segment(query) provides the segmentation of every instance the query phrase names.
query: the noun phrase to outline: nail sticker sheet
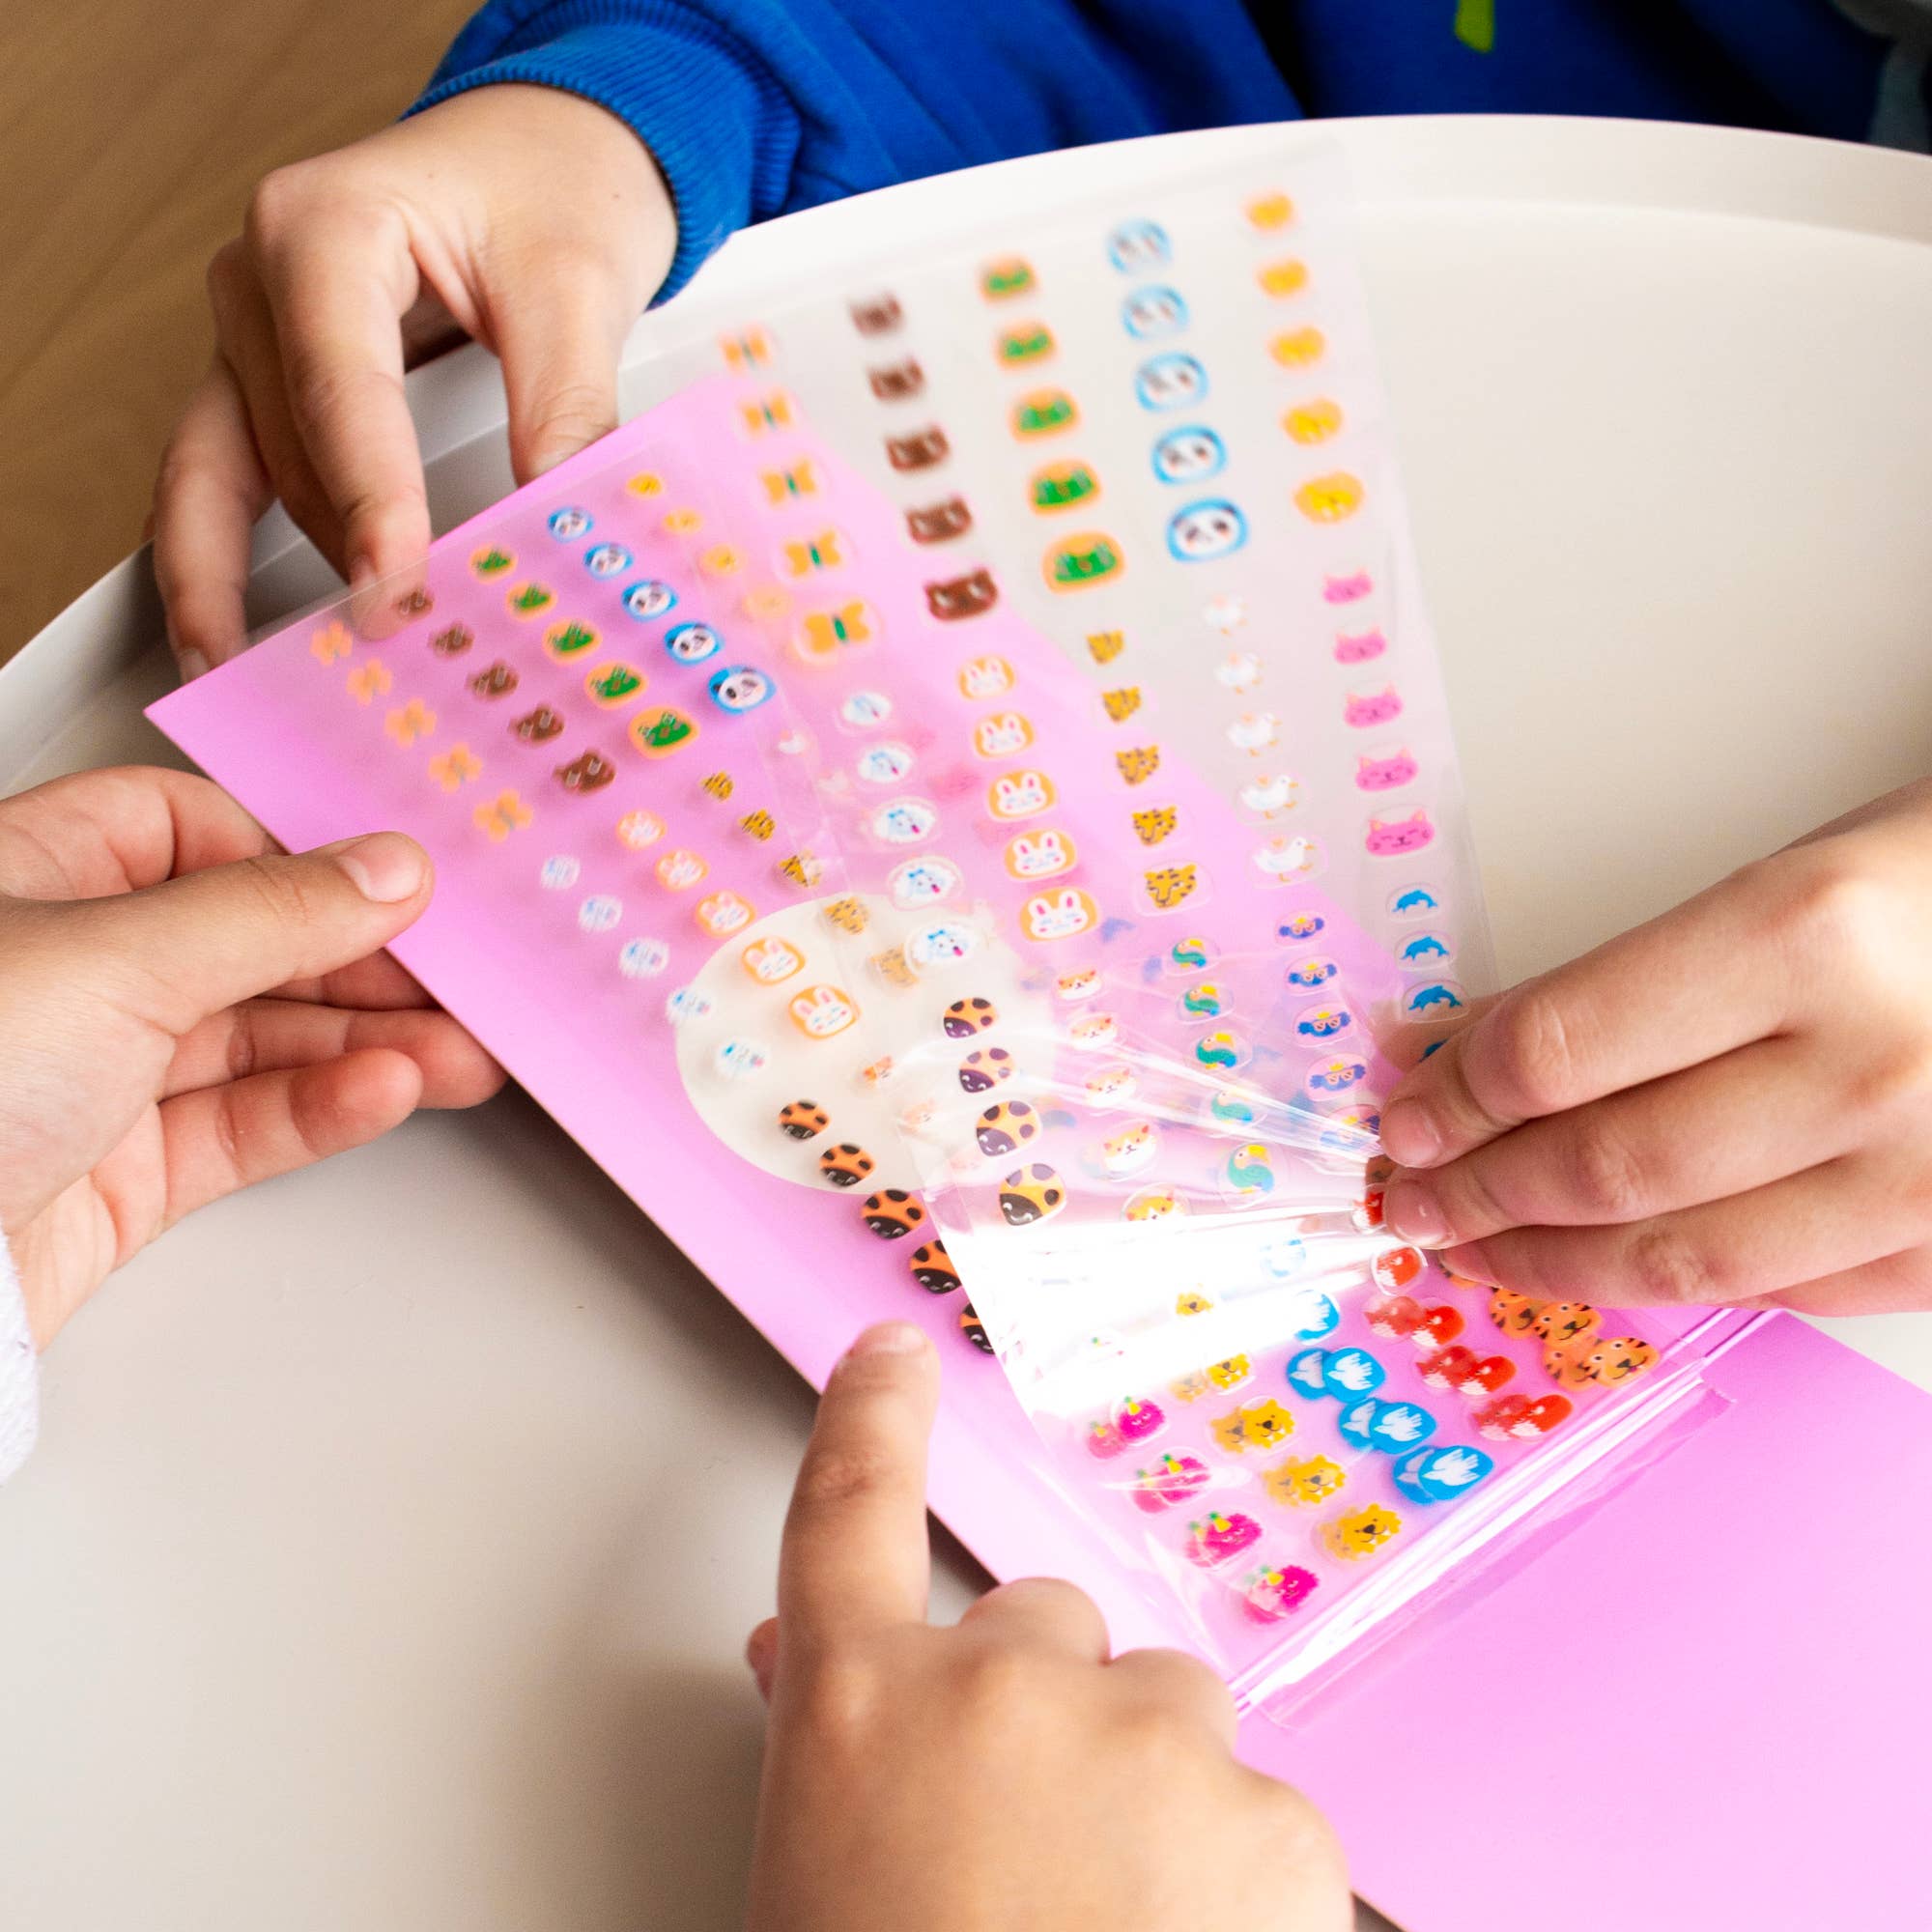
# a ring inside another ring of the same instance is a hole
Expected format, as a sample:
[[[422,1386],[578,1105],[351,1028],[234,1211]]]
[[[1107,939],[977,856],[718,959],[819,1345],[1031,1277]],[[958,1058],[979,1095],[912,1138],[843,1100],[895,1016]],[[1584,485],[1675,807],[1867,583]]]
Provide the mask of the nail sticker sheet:
[[[294,626],[155,709],[156,722],[292,843],[393,825],[435,855],[437,903],[396,951],[646,1208],[678,1225],[704,1203],[706,1254],[721,1285],[777,1336],[920,1307],[954,1339],[949,1400],[981,1412],[990,1452],[1037,1464],[1042,1510],[1077,1509],[1248,1701],[1279,1702],[1601,1482],[1606,1469],[1706,1407],[1697,1370],[1726,1326],[1528,1300],[1459,1281],[1379,1230],[1378,1108],[1395,1078],[1493,980],[1441,686],[1419,599],[1338,179],[1304,154],[1268,171],[1187,182],[1133,206],[1068,207],[1009,235],[942,239],[919,261],[856,267],[838,292],[783,299],[720,332],[707,374],[435,548],[422,571]]]

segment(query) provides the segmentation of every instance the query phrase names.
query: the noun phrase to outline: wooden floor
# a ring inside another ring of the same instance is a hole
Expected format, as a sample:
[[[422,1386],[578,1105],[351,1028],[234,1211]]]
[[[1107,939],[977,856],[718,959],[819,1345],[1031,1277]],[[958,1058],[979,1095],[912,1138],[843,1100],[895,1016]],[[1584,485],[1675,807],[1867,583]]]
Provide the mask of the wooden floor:
[[[238,227],[251,184],[273,165],[341,144],[390,120],[412,99],[474,0],[9,0],[0,7],[0,662],[138,541],[159,447],[210,348],[202,280],[208,257]]]

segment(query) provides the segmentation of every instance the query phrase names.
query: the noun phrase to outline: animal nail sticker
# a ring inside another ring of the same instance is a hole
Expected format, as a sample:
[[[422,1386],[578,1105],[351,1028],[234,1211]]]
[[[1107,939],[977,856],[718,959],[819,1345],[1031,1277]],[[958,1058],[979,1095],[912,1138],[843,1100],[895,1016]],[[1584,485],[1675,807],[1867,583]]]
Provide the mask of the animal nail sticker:
[[[1130,336],[1142,340],[1156,339],[1178,334],[1186,328],[1189,320],[1187,305],[1177,290],[1164,285],[1149,285],[1129,293],[1122,302],[1121,312],[1122,326]]]
[[[980,291],[990,300],[1004,300],[1032,290],[1036,287],[1035,273],[1030,264],[1021,257],[1005,257],[985,265],[980,273]]]
[[[973,526],[972,513],[964,498],[954,496],[924,505],[908,508],[905,515],[907,532],[914,543],[924,546],[951,541],[970,531]]]
[[[1231,1562],[1260,1540],[1262,1530],[1259,1521],[1243,1513],[1214,1511],[1198,1523],[1190,1524],[1183,1553],[1193,1562],[1205,1568],[1218,1568]]]
[[[1064,1209],[1066,1200],[1065,1186],[1056,1172],[1044,1163],[1036,1162],[1009,1174],[1000,1184],[999,1209],[1010,1227],[1026,1227],[1052,1217]]]
[[[1092,501],[1100,494],[1099,482],[1094,470],[1085,463],[1070,462],[1048,466],[1035,472],[1029,488],[1031,505],[1037,512],[1055,513]]]
[[[1259,1624],[1273,1624],[1293,1615],[1318,1587],[1321,1579],[1312,1572],[1296,1564],[1265,1568],[1250,1574],[1242,1582],[1242,1604],[1245,1616]]]
[[[1051,330],[1045,325],[1035,322],[1017,326],[1000,333],[995,340],[995,355],[1003,365],[1015,366],[1045,361],[1054,355],[1055,343]]]
[[[1143,363],[1134,376],[1134,392],[1143,409],[1162,412],[1203,401],[1209,391],[1206,368],[1194,355],[1181,352],[1170,352],[1155,356]]]
[[[1150,219],[1137,218],[1118,224],[1109,234],[1106,241],[1107,259],[1115,269],[1123,272],[1141,272],[1163,266],[1172,259],[1173,251],[1168,233],[1162,225]]]
[[[1181,562],[1202,562],[1224,556],[1241,548],[1247,537],[1246,518],[1235,504],[1224,499],[1208,499],[1189,505],[1171,517],[1166,533],[1170,554]]]
[[[647,757],[666,757],[687,746],[697,736],[697,725],[688,715],[673,708],[666,707],[639,712],[630,723],[629,733],[632,744]]]

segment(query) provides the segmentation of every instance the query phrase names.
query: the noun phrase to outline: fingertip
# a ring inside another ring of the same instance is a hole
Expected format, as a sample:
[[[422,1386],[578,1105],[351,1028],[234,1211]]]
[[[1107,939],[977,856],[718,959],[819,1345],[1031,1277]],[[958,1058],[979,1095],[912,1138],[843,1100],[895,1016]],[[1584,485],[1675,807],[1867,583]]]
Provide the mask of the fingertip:
[[[334,1120],[327,1133],[307,1132],[304,1137],[322,1152],[367,1144],[394,1128],[412,1114],[420,1102],[424,1083],[422,1069],[409,1054],[390,1047],[367,1047],[294,1076],[299,1085],[314,1081],[317,1090],[306,1096],[311,1106],[327,1109]]]
[[[749,1634],[745,1648],[745,1661],[754,1679],[761,1696],[769,1703],[775,1679],[779,1650],[779,1621],[775,1616],[763,1621]]]
[[[1383,1111],[1379,1134],[1385,1151],[1404,1168],[1427,1168],[1442,1157],[1444,1136],[1425,1102],[1412,1096],[1393,1099]]]
[[[895,1357],[913,1357],[932,1352],[930,1341],[923,1329],[910,1321],[893,1321],[872,1325],[862,1332],[849,1347],[845,1359]]]
[[[412,839],[400,833],[383,832],[364,836],[322,848],[316,856],[330,859],[366,900],[383,905],[399,905],[428,895],[433,887],[433,868],[428,854]]]

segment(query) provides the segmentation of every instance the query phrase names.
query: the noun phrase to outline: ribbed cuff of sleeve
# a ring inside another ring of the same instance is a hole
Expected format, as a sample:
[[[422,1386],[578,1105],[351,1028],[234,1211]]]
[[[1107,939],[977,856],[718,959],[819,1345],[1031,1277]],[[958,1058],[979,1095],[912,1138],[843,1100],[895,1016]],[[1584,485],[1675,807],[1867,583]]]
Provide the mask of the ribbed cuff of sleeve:
[[[753,218],[754,172],[768,168],[775,148],[796,144],[796,115],[781,90],[747,62],[743,54],[683,10],[667,6],[656,24],[582,24],[464,71],[447,71],[466,51],[462,39],[410,114],[479,86],[514,82],[552,86],[591,100],[623,120],[648,148],[669,185],[677,223],[676,253],[655,302],[674,295],[726,238]],[[566,181],[542,184],[543,191],[569,193],[573,185]]]
[[[21,1286],[4,1236],[0,1232],[0,1482],[4,1482],[26,1461],[38,1435],[38,1357],[29,1326]]]

